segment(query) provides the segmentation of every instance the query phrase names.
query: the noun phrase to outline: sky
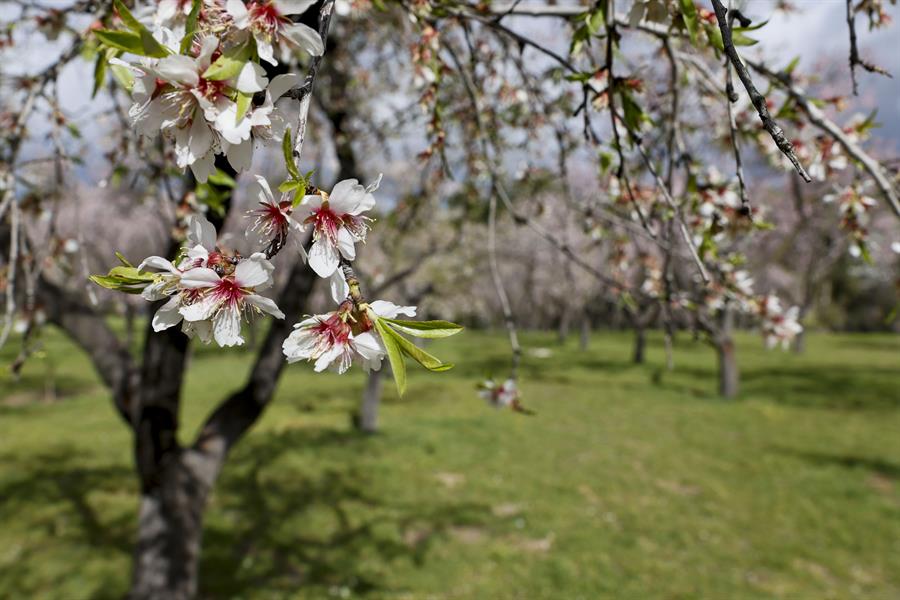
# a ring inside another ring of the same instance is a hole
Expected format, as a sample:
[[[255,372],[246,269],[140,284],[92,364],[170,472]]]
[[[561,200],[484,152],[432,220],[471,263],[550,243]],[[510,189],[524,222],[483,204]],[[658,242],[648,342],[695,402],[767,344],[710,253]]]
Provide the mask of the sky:
[[[800,56],[800,68],[805,72],[815,72],[825,65],[840,70],[832,93],[849,95],[850,81],[847,60],[849,47],[844,0],[792,0],[797,12],[790,14],[779,14],[760,30],[753,33],[760,43],[743,51],[755,56],[764,56],[773,65],[785,65],[796,56]],[[851,99],[853,108],[867,112],[878,106],[878,121],[882,126],[874,135],[900,155],[900,80],[867,73],[860,69],[858,73],[860,84],[860,97]],[[60,81],[60,95],[69,114],[76,118],[81,129],[90,137],[91,123],[109,111],[109,103],[100,99],[91,101],[92,65],[77,62],[64,71]],[[860,50],[863,57],[900,76],[900,7],[888,6],[895,23],[888,28],[870,32],[865,17],[856,18]],[[4,60],[4,69],[8,74],[33,71],[45,65],[66,43],[48,43],[40,36],[21,37],[16,47],[6,53],[15,60]],[[560,45],[564,53],[566,42],[544,21],[523,18],[511,19],[511,25],[519,31],[528,32],[549,45]],[[757,23],[772,17],[774,2],[770,0],[743,0],[743,11]],[[44,143],[38,138],[23,150],[24,157],[45,153]],[[18,12],[10,3],[0,1],[0,21],[7,20]],[[90,159],[81,172],[89,179],[92,173],[98,179],[97,171],[103,161]],[[68,0],[44,0],[43,5],[64,7],[69,4]],[[107,146],[106,140],[98,139],[91,147],[101,149]],[[41,123],[33,123],[33,133],[42,131]],[[525,0],[522,5],[539,4],[533,0]]]

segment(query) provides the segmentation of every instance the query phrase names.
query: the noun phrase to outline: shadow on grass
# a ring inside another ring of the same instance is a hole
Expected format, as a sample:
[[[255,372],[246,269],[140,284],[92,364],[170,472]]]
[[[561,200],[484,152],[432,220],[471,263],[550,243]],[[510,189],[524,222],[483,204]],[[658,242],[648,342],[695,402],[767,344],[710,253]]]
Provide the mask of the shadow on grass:
[[[900,407],[900,375],[896,369],[871,367],[839,369],[831,366],[814,367],[798,365],[749,370],[741,376],[744,393],[766,397],[774,401],[795,406],[852,410],[881,409],[895,409]]]
[[[372,475],[359,464],[359,457],[378,452],[378,445],[372,437],[328,429],[301,429],[246,441],[224,473],[216,491],[218,517],[207,522],[201,566],[201,594],[205,597],[251,597],[261,586],[286,592],[303,587],[325,596],[333,592],[363,595],[375,592],[403,592],[389,587],[388,576],[397,561],[409,561],[416,566],[425,564],[430,546],[459,527],[476,527],[486,530],[508,527],[506,521],[493,516],[489,505],[432,501],[427,504],[407,502],[378,493]],[[302,460],[328,456],[329,462],[338,457],[340,468],[324,468],[306,465]]]
[[[797,458],[818,466],[838,466],[849,469],[864,469],[882,477],[894,480],[900,480],[900,464],[893,463],[886,460],[849,455],[844,455],[805,451],[782,447],[773,447],[773,451]]]
[[[72,445],[56,445],[36,454],[23,455],[11,453],[0,456],[5,469],[14,475],[3,482],[0,492],[0,522],[25,524],[33,534],[44,535],[51,539],[55,548],[66,548],[72,555],[72,569],[78,569],[78,554],[84,550],[118,553],[130,556],[133,542],[133,512],[125,510],[110,516],[90,497],[100,492],[115,494],[135,494],[135,507],[137,502],[137,486],[131,470],[113,465],[90,465],[90,459]],[[29,586],[37,582],[46,585],[47,581],[41,581],[42,565],[46,545],[25,543],[21,549],[16,569],[5,574],[4,589],[15,593],[17,598],[35,597]],[[121,594],[114,591],[122,582],[91,582],[96,587],[84,597],[99,598],[118,598]]]

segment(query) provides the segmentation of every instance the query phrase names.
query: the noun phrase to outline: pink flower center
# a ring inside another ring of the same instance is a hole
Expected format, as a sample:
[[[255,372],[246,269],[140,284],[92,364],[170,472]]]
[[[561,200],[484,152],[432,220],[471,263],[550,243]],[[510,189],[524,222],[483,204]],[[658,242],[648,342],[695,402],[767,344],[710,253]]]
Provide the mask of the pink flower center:
[[[287,212],[290,208],[290,202],[281,202],[277,204],[273,204],[268,202],[259,202],[261,208],[255,210],[251,213],[256,217],[253,228],[265,235],[282,235],[286,234],[288,227],[288,219]]]
[[[233,277],[228,276],[221,279],[212,292],[217,298],[226,304],[233,305],[240,303],[247,292],[237,284]]]
[[[339,313],[335,313],[327,319],[318,323],[313,329],[319,337],[319,343],[323,348],[327,349],[337,345],[348,345],[351,333],[351,327],[341,317]]]
[[[271,36],[276,34],[282,24],[289,22],[288,18],[280,14],[274,4],[270,2],[259,3],[255,1],[248,6],[248,10],[252,24],[253,29],[257,31]]]
[[[218,81],[210,80],[200,77],[199,81],[195,89],[203,96],[211,101],[214,101],[223,95],[226,85],[226,81]]]
[[[321,207],[316,209],[303,223],[314,225],[314,240],[325,236],[333,245],[337,245],[339,228],[345,227],[356,240],[364,240],[368,228],[366,223],[367,218],[348,214],[341,215],[331,210],[327,202],[324,202]]]

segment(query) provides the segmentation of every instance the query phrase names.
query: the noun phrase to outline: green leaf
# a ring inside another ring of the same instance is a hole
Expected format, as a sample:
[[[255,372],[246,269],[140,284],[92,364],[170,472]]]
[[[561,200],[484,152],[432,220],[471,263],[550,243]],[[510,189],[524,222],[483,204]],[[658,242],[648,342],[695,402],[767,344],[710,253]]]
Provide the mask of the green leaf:
[[[204,78],[209,80],[218,81],[230,79],[238,75],[250,57],[251,52],[249,44],[245,44],[230,49],[225,52],[215,61],[209,66],[203,74]]]
[[[140,32],[144,27],[132,14],[128,8],[119,0],[114,0],[114,7],[119,16],[128,28],[136,32]]]
[[[389,319],[381,317],[382,319],[390,323],[396,329],[402,332],[416,337],[433,339],[449,337],[462,331],[463,327],[454,323],[442,320],[420,321],[414,321],[395,319]]]
[[[629,130],[633,132],[639,132],[646,116],[641,108],[633,99],[630,94],[624,91],[620,91],[620,96],[622,101],[624,116],[624,121]]]
[[[102,50],[97,53],[94,70],[94,83],[91,96],[93,99],[105,82],[108,64],[107,54],[105,50]]]
[[[229,175],[220,169],[218,169],[207,178],[208,182],[221,187],[226,187],[232,189],[236,187],[236,181]]]
[[[190,49],[197,27],[197,23],[200,10],[202,4],[202,0],[193,0],[191,12],[189,14],[186,21],[185,29],[185,33],[180,46],[180,54],[187,54]]]
[[[758,40],[749,37],[737,30],[732,30],[732,39],[733,43],[736,47],[743,46],[752,46],[758,43]]]
[[[169,54],[167,50],[157,42],[147,30],[143,29],[140,33],[127,32],[108,30],[97,30],[94,32],[97,37],[104,45],[137,55],[159,58],[165,57]]]
[[[293,148],[290,128],[286,128],[284,134],[282,146],[283,154],[286,168],[288,172],[294,180],[300,180],[301,176],[293,158]]]
[[[100,41],[100,42],[109,47],[115,48],[138,55],[144,55],[144,50],[140,35],[136,33],[110,30],[95,30],[94,33]]]
[[[393,332],[380,318],[375,321],[376,329],[380,335],[387,351],[388,356],[398,393],[402,397],[406,389],[406,368],[401,350],[395,339],[401,336]]]
[[[121,252],[117,251],[116,250],[115,255],[124,266],[129,267],[133,267],[133,266],[125,257]]]
[[[454,365],[444,363],[434,356],[426,352],[402,336],[390,326],[386,325],[385,327],[393,337],[402,352],[415,360],[426,369],[437,372],[449,370]],[[379,319],[379,321],[387,321],[384,319]]]
[[[237,125],[246,114],[250,107],[253,96],[253,93],[247,94],[238,91],[236,100],[237,110],[235,124]]]
[[[130,266],[119,266],[112,268],[106,276],[98,275],[93,275],[89,277],[90,281],[105,288],[126,293],[140,293],[147,284],[151,283],[156,279],[157,275],[152,273],[140,273],[137,268]],[[127,262],[117,252],[117,256],[123,262]]]
[[[680,0],[682,16],[683,20],[692,44],[696,44],[698,27],[698,20],[696,8],[692,0]]]

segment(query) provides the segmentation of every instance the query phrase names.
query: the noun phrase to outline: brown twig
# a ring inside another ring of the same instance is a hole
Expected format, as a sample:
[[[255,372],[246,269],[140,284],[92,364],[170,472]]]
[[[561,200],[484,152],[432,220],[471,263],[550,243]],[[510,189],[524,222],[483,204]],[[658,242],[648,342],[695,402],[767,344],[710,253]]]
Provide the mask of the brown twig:
[[[734,67],[748,94],[752,103],[756,109],[764,127],[769,133],[779,150],[788,158],[804,181],[811,182],[811,178],[801,164],[793,150],[793,146],[786,136],[781,128],[770,115],[767,106],[766,98],[756,88],[748,71],[738,54],[733,42],[731,29],[726,9],[720,0],[712,0],[713,5],[721,34],[725,53]]]

